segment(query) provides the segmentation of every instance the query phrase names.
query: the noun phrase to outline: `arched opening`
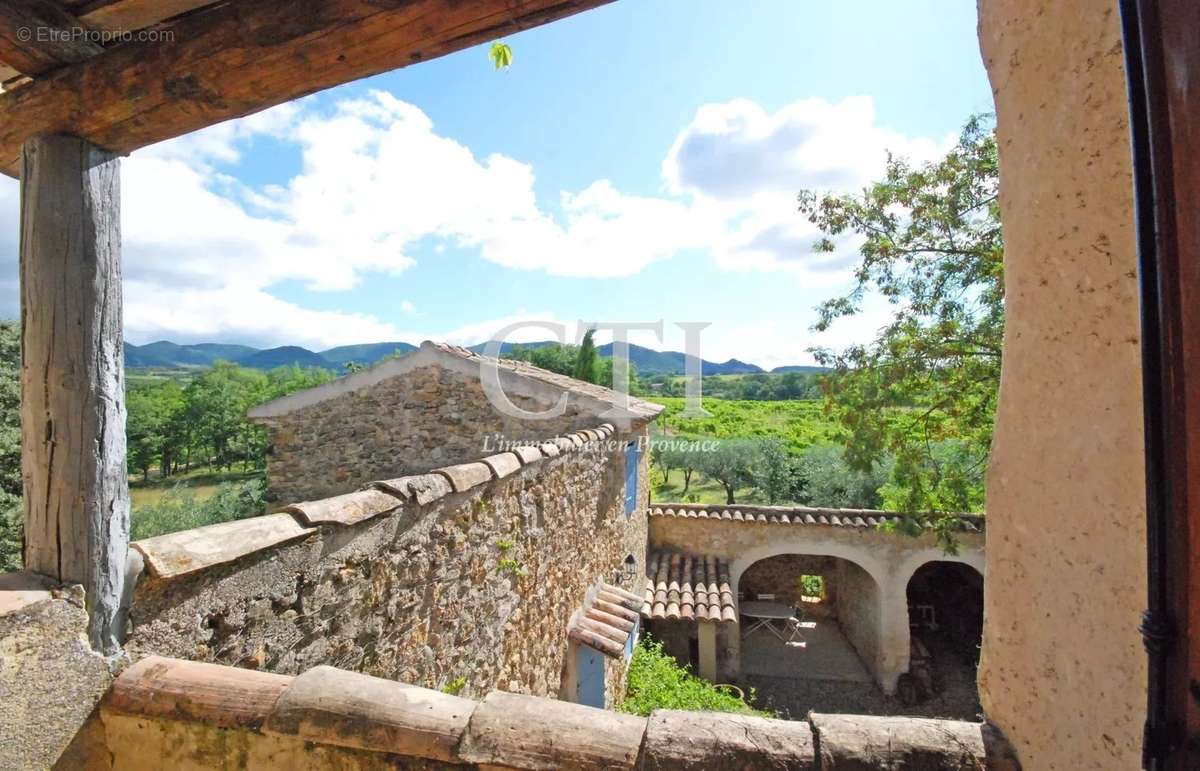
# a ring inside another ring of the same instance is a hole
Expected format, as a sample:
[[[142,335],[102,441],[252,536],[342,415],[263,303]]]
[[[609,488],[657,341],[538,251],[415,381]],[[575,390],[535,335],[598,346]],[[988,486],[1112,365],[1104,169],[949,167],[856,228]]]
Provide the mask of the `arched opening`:
[[[785,553],[766,557],[749,565],[739,576],[737,587],[741,620],[741,671],[743,682],[757,690],[762,700],[780,713],[801,718],[810,710],[852,711],[855,704],[877,701],[882,696],[876,676],[882,643],[882,589],[868,571],[849,559],[829,555]]]
[[[949,561],[933,561],[923,565],[914,572],[907,585],[911,644],[909,674],[902,676],[897,695],[908,705],[920,704],[955,717],[973,717],[980,712],[976,683],[983,624],[983,576],[971,565]]]

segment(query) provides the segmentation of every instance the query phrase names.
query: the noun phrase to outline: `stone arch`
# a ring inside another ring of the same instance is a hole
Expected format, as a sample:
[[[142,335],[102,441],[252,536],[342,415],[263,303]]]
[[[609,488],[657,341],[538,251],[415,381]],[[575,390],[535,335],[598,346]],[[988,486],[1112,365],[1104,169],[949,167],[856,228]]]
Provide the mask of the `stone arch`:
[[[741,577],[745,570],[755,563],[774,556],[793,554],[836,557],[855,564],[862,569],[881,586],[886,582],[889,572],[883,562],[873,555],[869,547],[841,543],[832,541],[816,542],[803,542],[784,539],[745,550],[730,561],[730,579],[732,591],[737,594]]]
[[[942,555],[941,559],[926,560],[914,569],[903,574],[907,576],[904,586],[910,615],[910,633],[913,654],[921,656],[910,662],[911,681],[910,698],[921,699],[938,694],[949,688],[948,696],[956,701],[965,699],[963,709],[978,709],[978,692],[975,683],[983,629],[984,573],[971,559],[953,558],[959,555]]]
[[[885,648],[888,658],[880,664],[885,673],[882,679],[887,681],[883,688],[889,694],[894,692],[900,676],[910,671],[912,642],[907,590],[912,577],[922,566],[935,562],[951,562],[967,565],[975,569],[983,577],[985,573],[985,559],[983,550],[963,547],[957,554],[947,554],[941,547],[927,546],[907,552],[892,574],[887,585],[888,599],[885,605],[891,611],[887,616],[885,636],[889,641]]]
[[[868,547],[829,541],[796,541],[784,539],[746,550],[730,562],[730,585],[736,597],[743,575],[752,565],[776,556],[795,555],[833,557],[839,559],[838,592],[838,616],[844,632],[882,689],[889,694],[894,691],[900,672],[896,666],[901,660],[906,667],[908,642],[907,615],[902,593],[900,608],[891,607],[895,592],[889,591],[891,573],[886,564]],[[897,639],[896,628],[901,629],[903,639]]]
[[[978,549],[962,549],[956,554],[948,554],[940,548],[931,547],[914,550],[905,557],[896,572],[896,579],[906,586],[916,572],[925,565],[934,562],[953,562],[967,565],[975,569],[981,577],[986,577],[985,553]]]

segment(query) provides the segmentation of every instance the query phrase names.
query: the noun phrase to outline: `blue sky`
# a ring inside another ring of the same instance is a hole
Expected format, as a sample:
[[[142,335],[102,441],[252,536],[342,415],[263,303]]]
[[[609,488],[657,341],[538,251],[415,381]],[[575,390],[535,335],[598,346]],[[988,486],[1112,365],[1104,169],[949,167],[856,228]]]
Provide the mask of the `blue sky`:
[[[438,338],[470,343],[486,339],[503,324],[523,318],[578,321],[710,321],[702,354],[712,360],[734,356],[768,366],[809,361],[808,346],[861,340],[886,319],[886,307],[873,301],[867,314],[818,339],[808,331],[815,303],[846,288],[853,242],[832,260],[808,252],[815,235],[794,210],[794,192],[804,187],[854,191],[878,171],[886,148],[919,158],[936,156],[971,113],[991,111],[991,97],[976,43],[974,3],[963,0],[820,2],[813,0],[622,0],[554,24],[506,38],[516,54],[511,70],[494,72],[484,46],[345,86],[287,106],[135,153],[123,167],[127,337],[138,344],[158,339],[320,347],[371,340]],[[10,305],[15,269],[15,184],[0,186],[0,242]],[[634,340],[661,348],[679,347],[678,333],[659,342],[643,335]],[[516,339],[546,339],[545,329],[520,331]]]

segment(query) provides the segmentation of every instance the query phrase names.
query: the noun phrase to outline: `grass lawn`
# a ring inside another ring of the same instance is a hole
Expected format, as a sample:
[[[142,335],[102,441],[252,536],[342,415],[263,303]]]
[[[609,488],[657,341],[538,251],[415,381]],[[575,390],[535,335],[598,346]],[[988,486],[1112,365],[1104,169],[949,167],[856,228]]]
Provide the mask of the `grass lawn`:
[[[135,540],[187,529],[259,515],[266,512],[265,489],[262,471],[240,472],[215,472],[210,469],[199,469],[192,472],[165,479],[152,478],[147,482],[131,483],[131,537]]]
[[[707,504],[725,504],[726,494],[724,487],[719,483],[706,478],[698,472],[693,473],[687,495],[683,493],[684,478],[682,470],[675,469],[671,472],[669,484],[663,482],[661,472],[655,467],[651,471],[652,498],[653,502],[665,502],[676,503],[693,502]],[[754,488],[735,489],[735,498],[738,503],[754,503]]]
[[[164,478],[152,474],[147,482],[140,475],[130,478],[131,509],[136,509],[161,502],[163,498],[178,488],[185,490],[198,502],[208,499],[217,492],[219,485],[224,482],[240,482],[262,477],[263,473],[261,469],[248,472],[219,472],[206,467],[194,469],[187,473]]]

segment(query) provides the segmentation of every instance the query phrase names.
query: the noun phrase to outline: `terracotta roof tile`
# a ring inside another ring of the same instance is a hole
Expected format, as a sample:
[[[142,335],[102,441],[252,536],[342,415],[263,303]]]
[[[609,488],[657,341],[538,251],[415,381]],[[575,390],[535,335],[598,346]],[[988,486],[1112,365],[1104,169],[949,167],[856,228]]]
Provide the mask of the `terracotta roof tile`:
[[[621,658],[630,635],[636,627],[638,621],[641,598],[619,587],[599,581],[589,592],[582,607],[573,617],[568,629],[568,637],[613,658]]]
[[[711,556],[700,556],[669,552],[653,552],[647,564],[646,590],[641,609],[642,616],[652,619],[706,620],[736,623],[738,618],[735,600],[732,592],[727,561]]]
[[[757,506],[741,507],[726,506],[718,507],[710,504],[663,503],[651,506],[649,514],[653,517],[693,518],[750,522],[785,525],[824,525],[849,528],[873,528],[888,522],[899,523],[906,515],[900,513],[871,510],[818,508],[794,506],[790,507]],[[981,532],[985,530],[985,517],[980,514],[954,514],[959,520],[961,529],[970,532]],[[926,529],[933,527],[932,520],[923,522]]]

